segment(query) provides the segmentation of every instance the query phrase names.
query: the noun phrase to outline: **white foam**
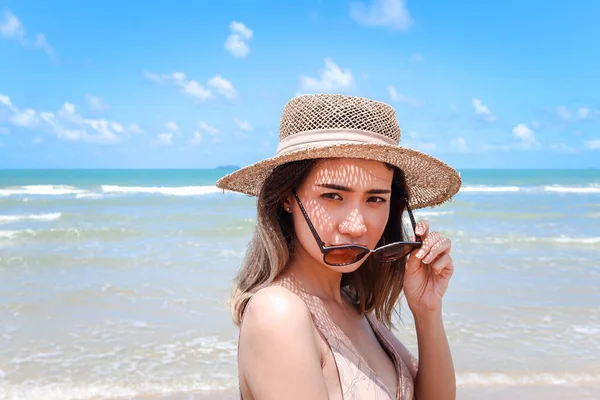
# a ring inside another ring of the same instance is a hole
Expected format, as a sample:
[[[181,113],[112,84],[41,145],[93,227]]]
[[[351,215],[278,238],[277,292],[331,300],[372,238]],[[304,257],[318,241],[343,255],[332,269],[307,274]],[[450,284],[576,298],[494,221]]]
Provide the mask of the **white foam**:
[[[573,325],[572,328],[573,332],[581,334],[593,336],[598,335],[600,334],[600,326],[578,325]]]
[[[193,186],[171,187],[156,187],[132,186],[102,185],[102,191],[106,193],[126,193],[133,194],[138,193],[155,194],[159,194],[177,196],[193,196],[220,193],[223,191],[215,186]]]
[[[85,198],[102,198],[104,197],[103,194],[97,193],[81,193],[74,196],[78,199]]]
[[[50,221],[59,219],[62,215],[62,213],[49,213],[45,214],[37,214],[15,215],[0,215],[0,223],[12,223],[25,220],[46,221]]]
[[[71,186],[61,185],[27,185],[11,188],[6,188],[0,189],[0,196],[25,195],[64,195],[79,194],[87,192],[85,191]]]
[[[14,231],[0,230],[0,239],[4,238],[9,239],[13,238],[16,235],[21,231]]]
[[[556,236],[547,237],[525,236],[508,235],[503,237],[488,237],[483,239],[479,238],[475,238],[471,239],[472,242],[477,243],[509,244],[510,243],[552,243],[568,245],[569,244],[583,244],[587,245],[600,243],[600,237],[584,237]]]
[[[600,193],[600,187],[570,187],[555,185],[551,186],[544,186],[544,190],[548,192],[569,193]]]
[[[551,240],[557,243],[566,244],[595,244],[600,243],[600,237],[583,237],[585,238],[577,237],[572,237],[560,236],[562,237],[551,238]]]
[[[414,214],[419,217],[422,216],[436,216],[449,215],[453,214],[453,211],[415,211]]]
[[[66,400],[108,398],[128,398],[147,395],[164,396],[172,394],[225,391],[236,389],[236,382],[233,378],[231,384],[218,384],[202,383],[201,377],[199,382],[185,382],[170,384],[164,384],[148,382],[131,387],[110,383],[94,383],[86,385],[67,383],[36,383],[29,381],[19,384],[6,384],[0,387],[0,398],[8,400]]]
[[[486,186],[483,185],[479,186],[465,186],[460,189],[460,192],[520,192],[521,188],[514,186]]]
[[[600,372],[583,372],[579,373],[565,372],[540,372],[532,373],[524,372],[502,373],[474,373],[465,373],[457,375],[457,385],[463,387],[481,386],[485,387],[494,386],[500,386],[504,387],[509,386],[534,385],[554,385],[577,384],[595,384],[600,383]]]

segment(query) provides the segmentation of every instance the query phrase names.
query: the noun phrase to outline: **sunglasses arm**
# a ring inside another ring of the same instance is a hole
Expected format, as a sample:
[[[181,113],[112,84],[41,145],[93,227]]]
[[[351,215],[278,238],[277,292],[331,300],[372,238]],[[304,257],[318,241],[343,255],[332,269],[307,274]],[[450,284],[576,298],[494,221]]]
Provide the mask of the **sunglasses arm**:
[[[295,189],[292,191],[302,212],[305,219],[315,239],[322,249],[326,248],[325,247],[325,243],[321,240],[306,211],[303,206]]]
[[[413,230],[415,234],[415,240],[420,243],[422,243],[422,240],[420,236],[416,234],[416,223],[411,207],[410,207],[408,198],[405,194],[405,198],[404,196],[406,206],[412,226]]]

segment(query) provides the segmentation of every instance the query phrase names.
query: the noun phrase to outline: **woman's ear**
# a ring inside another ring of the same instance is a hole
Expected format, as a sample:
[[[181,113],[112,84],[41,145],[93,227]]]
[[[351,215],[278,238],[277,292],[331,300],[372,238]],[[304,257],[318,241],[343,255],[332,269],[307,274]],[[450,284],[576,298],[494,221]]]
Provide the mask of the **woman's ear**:
[[[293,194],[291,194],[284,200],[283,204],[283,208],[288,212],[291,212],[291,208],[293,203]]]

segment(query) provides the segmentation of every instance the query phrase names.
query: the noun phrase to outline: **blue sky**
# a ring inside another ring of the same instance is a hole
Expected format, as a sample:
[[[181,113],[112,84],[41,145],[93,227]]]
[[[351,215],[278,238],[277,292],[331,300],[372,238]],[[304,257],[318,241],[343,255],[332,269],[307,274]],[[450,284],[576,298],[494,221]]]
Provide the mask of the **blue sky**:
[[[245,165],[273,154],[277,146],[279,115],[286,101],[300,92],[338,92],[373,98],[394,105],[402,130],[402,144],[431,153],[458,168],[600,168],[600,27],[597,23],[599,1],[456,1],[452,2],[383,0],[358,2],[305,0],[300,2],[264,1],[257,2],[153,1],[52,2],[25,0],[0,1],[0,168],[205,168],[226,164]]]

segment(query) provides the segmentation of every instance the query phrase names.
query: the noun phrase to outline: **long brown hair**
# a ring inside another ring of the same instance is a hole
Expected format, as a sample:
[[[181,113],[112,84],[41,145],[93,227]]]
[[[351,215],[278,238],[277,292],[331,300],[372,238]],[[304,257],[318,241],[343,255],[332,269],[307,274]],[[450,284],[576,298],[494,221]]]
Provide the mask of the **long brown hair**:
[[[283,203],[293,189],[301,185],[311,171],[317,160],[311,159],[291,162],[277,167],[266,180],[258,197],[257,206],[257,224],[240,270],[234,282],[233,294],[230,303],[233,320],[236,325],[240,325],[245,306],[252,295],[258,290],[271,284],[285,268],[294,249],[295,232],[291,215],[283,210]],[[392,313],[402,291],[406,257],[393,263],[378,263],[370,256],[355,272],[342,274],[341,288],[352,297],[360,313],[374,311],[376,318],[391,328]],[[391,191],[390,210],[388,221],[378,245],[406,240],[402,222],[402,215],[405,209],[408,194],[404,175],[400,169],[388,165],[394,172]]]

